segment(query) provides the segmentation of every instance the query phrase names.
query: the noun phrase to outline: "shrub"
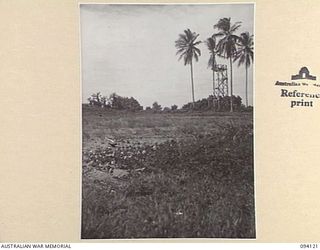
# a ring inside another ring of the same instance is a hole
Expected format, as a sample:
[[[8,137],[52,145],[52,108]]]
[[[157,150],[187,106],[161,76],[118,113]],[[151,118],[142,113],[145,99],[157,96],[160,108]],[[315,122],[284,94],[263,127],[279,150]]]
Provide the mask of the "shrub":
[[[182,106],[182,110],[186,110],[203,111],[208,110],[219,111],[223,112],[230,111],[230,98],[232,97],[228,96],[220,97],[215,99],[211,94],[208,98],[204,98],[200,100],[197,100],[194,104],[190,102]],[[234,111],[242,111],[242,100],[240,96],[232,96],[233,101],[233,105]]]
[[[163,110],[163,112],[170,112],[172,110],[168,107],[165,107]]]
[[[122,97],[118,95],[115,93],[114,93],[110,95],[109,100],[111,108],[119,110],[123,110],[136,111],[142,110],[143,108],[139,103],[137,100],[132,97],[128,98],[129,97]]]
[[[156,102],[154,102],[152,106],[152,110],[155,111],[161,111],[162,109],[161,105],[160,105]]]
[[[178,109],[178,106],[176,105],[172,105],[171,108],[172,111],[174,111]]]

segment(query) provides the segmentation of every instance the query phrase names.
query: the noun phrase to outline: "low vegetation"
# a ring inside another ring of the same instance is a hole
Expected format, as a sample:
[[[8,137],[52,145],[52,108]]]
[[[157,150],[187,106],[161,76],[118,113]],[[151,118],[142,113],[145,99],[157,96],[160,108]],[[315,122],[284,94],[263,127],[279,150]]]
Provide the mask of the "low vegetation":
[[[253,144],[252,113],[212,113],[208,112],[196,113],[151,113],[145,112],[131,113],[83,106],[83,165],[82,238],[159,238],[184,237],[255,238]]]

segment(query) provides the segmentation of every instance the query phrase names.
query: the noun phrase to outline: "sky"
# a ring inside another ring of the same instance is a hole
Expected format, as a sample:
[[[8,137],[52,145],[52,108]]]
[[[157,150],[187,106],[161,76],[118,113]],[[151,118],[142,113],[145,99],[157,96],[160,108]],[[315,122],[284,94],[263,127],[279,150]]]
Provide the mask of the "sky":
[[[213,28],[220,18],[230,17],[232,23],[241,21],[241,26],[237,32],[238,35],[247,31],[252,35],[254,30],[254,4],[211,4],[179,5],[168,4],[164,5],[136,4],[80,4],[81,44],[82,103],[86,103],[89,96],[93,93],[100,92],[107,96],[114,92],[121,96],[134,97],[143,107],[150,106],[156,101],[164,107],[170,107],[174,104],[180,106],[192,101],[190,69],[189,65],[185,66],[183,60],[179,61],[176,53],[175,42],[183,31],[188,29],[199,34],[198,40],[204,41],[218,31]],[[204,42],[197,47],[202,51],[199,61],[194,63],[194,76],[195,96],[196,100],[208,97],[212,92],[212,71],[208,68],[209,52]],[[238,67],[238,63],[233,63],[233,83],[234,95],[239,95],[245,104],[245,65]],[[249,104],[253,104],[253,66],[248,70]],[[226,59],[218,58],[217,63],[227,64],[229,69],[229,63]]]

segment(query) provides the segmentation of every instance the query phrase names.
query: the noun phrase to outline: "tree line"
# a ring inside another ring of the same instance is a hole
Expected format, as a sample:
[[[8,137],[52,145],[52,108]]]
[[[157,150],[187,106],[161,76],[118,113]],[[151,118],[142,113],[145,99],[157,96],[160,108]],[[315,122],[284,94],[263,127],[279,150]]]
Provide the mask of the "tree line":
[[[89,103],[89,105],[118,110],[122,110],[135,111],[143,110],[143,106],[140,105],[140,104],[135,98],[131,97],[129,98],[120,96],[115,93],[112,93],[112,94],[108,96],[104,96],[99,92],[93,94],[87,99]]]
[[[238,61],[238,66],[245,65],[246,79],[245,83],[246,103],[246,107],[248,107],[248,69],[253,61],[253,35],[250,35],[249,32],[244,32],[239,35],[235,33],[241,26],[241,22],[231,23],[231,18],[221,18],[213,27],[216,32],[211,36],[205,42],[210,53],[210,57],[208,61],[208,67],[210,67],[213,72],[213,98],[217,98],[219,102],[221,97],[215,96],[215,75],[214,73],[217,65],[216,60],[216,56],[223,58],[229,61],[230,71],[230,95],[229,99],[230,103],[230,112],[234,111],[235,104],[234,101],[236,100],[233,94],[233,63]],[[192,107],[195,108],[196,104],[194,96],[193,61],[198,61],[201,54],[200,50],[197,46],[203,41],[197,41],[199,34],[188,29],[181,34],[179,34],[179,38],[175,41],[175,46],[177,50],[178,60],[183,59],[184,65],[190,65],[192,98]]]
[[[209,97],[198,100],[194,102],[190,102],[183,105],[180,108],[175,104],[170,107],[162,107],[156,100],[151,106],[147,106],[144,110],[154,112],[174,112],[197,111],[208,111],[208,110],[220,112],[225,112],[230,110],[231,96],[218,97],[218,101],[219,105],[214,105],[213,103],[214,98],[212,94]],[[124,97],[114,93],[108,96],[104,96],[99,92],[93,94],[87,99],[90,106],[100,107],[112,110],[134,111],[142,111],[143,107],[135,98],[131,97]],[[242,100],[240,96],[232,96],[233,102],[234,111],[252,111],[252,108],[246,107],[242,104]]]

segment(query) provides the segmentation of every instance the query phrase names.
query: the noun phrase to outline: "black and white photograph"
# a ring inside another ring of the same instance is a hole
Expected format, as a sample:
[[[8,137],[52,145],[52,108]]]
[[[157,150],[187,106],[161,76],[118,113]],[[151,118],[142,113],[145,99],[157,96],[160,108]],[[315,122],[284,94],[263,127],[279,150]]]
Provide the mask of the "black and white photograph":
[[[81,239],[152,239],[177,238],[256,239],[254,148],[254,17],[255,4],[251,3],[230,4],[80,4],[81,96],[82,141],[81,218]]]

